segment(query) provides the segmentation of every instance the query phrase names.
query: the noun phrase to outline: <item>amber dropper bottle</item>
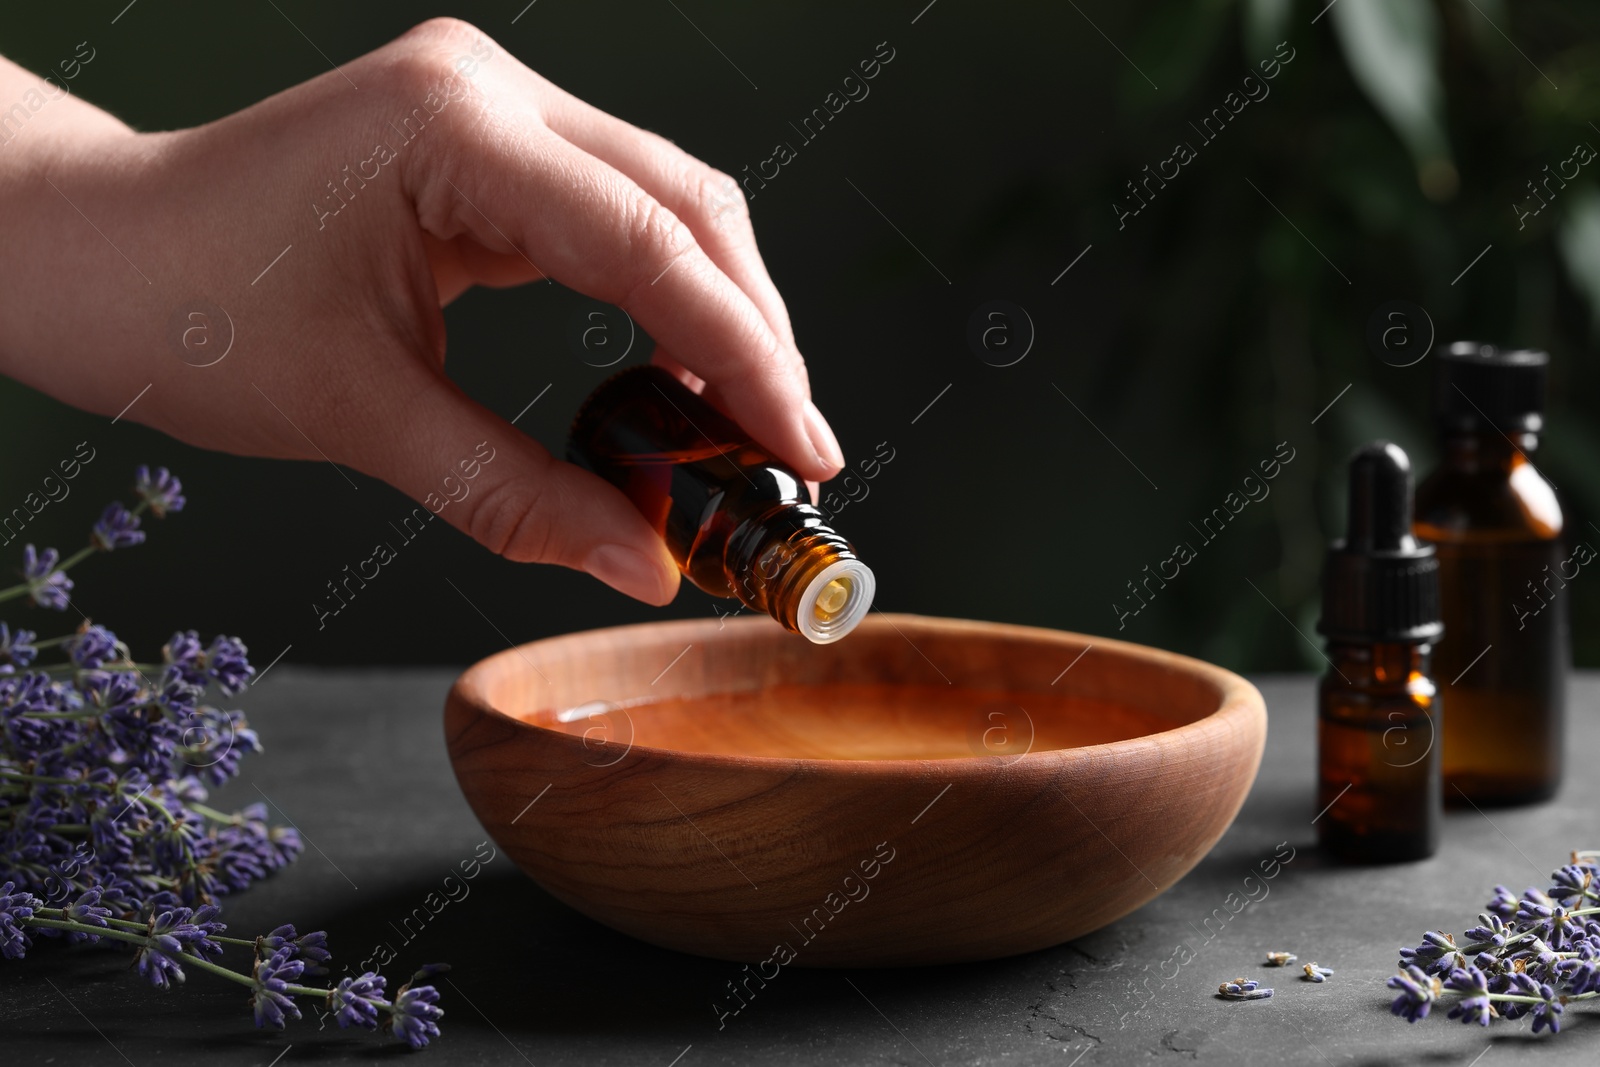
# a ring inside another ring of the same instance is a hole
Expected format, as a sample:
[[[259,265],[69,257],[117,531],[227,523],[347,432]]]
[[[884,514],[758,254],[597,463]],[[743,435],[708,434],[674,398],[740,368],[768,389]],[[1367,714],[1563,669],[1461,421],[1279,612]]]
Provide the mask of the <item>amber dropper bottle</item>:
[[[1441,636],[1438,564],[1432,547],[1419,543],[1411,533],[1411,471],[1405,452],[1390,442],[1376,442],[1359,450],[1349,463],[1349,513],[1347,537],[1329,548],[1323,574],[1323,613],[1317,629],[1327,637],[1330,669],[1320,682],[1318,699],[1319,837],[1323,850],[1344,863],[1378,863],[1422,859],[1437,851],[1442,811],[1440,705],[1431,667],[1432,643]]]
[[[1570,658],[1566,586],[1572,560],[1563,560],[1563,514],[1554,489],[1532,462],[1542,428],[1549,355],[1540,351],[1504,351],[1474,342],[1457,342],[1437,355],[1435,408],[1441,439],[1442,462],[1418,488],[1415,535],[1436,545],[1440,563],[1443,611],[1450,638],[1439,649],[1438,673],[1448,686],[1450,710],[1442,736],[1446,804],[1487,806],[1534,802],[1552,797],[1561,781],[1565,709],[1565,674]]]
[[[848,634],[869,611],[876,587],[873,573],[856,555],[852,545],[826,524],[820,511],[809,502],[809,490],[797,473],[770,455],[731,420],[660,367],[642,365],[626,369],[603,382],[583,403],[571,429],[567,458],[621,488],[662,537],[681,571],[694,585],[717,597],[733,597],[816,643],[830,643]]]

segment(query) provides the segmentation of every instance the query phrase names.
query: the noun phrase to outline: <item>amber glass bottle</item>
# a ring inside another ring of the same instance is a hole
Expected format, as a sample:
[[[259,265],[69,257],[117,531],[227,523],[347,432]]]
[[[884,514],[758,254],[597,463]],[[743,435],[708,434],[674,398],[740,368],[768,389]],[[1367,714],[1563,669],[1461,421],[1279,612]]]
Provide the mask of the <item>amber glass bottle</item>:
[[[584,402],[572,426],[567,457],[620,488],[659,532],[684,575],[699,588],[718,597],[733,597],[816,643],[828,643],[847,635],[869,611],[875,590],[875,578],[847,541],[826,524],[820,511],[810,503],[807,487],[795,472],[771,456],[735,423],[663,369],[645,364],[624,370],[601,384]]]
[[[1318,696],[1319,814],[1316,819],[1321,847],[1340,862],[1373,863],[1421,859],[1437,851],[1442,810],[1439,698],[1431,670],[1432,643],[1440,636],[1438,565],[1433,549],[1411,535],[1411,476],[1406,453],[1389,442],[1378,442],[1357,452],[1350,462],[1350,505],[1347,537],[1330,548],[1323,573],[1323,612],[1318,629],[1328,637],[1329,670],[1320,683]]]
[[[1525,803],[1549,798],[1559,786],[1563,761],[1565,677],[1570,651],[1562,549],[1563,515],[1554,490],[1532,462],[1541,432],[1548,356],[1538,351],[1500,351],[1490,346],[1462,341],[1438,355],[1436,409],[1441,437],[1441,463],[1418,489],[1415,534],[1438,547],[1447,638],[1439,647],[1436,669],[1448,689],[1449,713],[1442,732],[1446,803],[1463,806]]]

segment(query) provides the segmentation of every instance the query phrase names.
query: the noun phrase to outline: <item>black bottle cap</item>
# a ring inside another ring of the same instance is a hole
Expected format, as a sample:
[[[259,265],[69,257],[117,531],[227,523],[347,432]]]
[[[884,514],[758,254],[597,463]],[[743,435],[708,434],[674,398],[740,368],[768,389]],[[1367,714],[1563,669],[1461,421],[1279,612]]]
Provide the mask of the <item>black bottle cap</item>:
[[[1538,432],[1542,429],[1549,360],[1548,353],[1536,350],[1504,350],[1477,342],[1463,341],[1452,343],[1437,354],[1435,412],[1440,428],[1446,432],[1498,432],[1503,433]]]
[[[1317,629],[1331,639],[1359,643],[1432,641],[1442,634],[1438,565],[1433,546],[1419,542],[1412,533],[1412,490],[1410,464],[1405,452],[1393,443],[1379,440],[1354,453],[1349,464],[1349,512],[1347,536],[1330,547],[1324,565],[1322,616]]]

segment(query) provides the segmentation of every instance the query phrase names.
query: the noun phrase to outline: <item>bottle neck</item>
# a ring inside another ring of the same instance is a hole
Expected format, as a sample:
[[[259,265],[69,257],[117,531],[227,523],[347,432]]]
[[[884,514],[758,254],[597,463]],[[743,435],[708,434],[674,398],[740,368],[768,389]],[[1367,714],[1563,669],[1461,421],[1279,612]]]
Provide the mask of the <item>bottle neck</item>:
[[[790,631],[800,633],[815,643],[829,643],[842,637],[855,627],[870,609],[876,587],[872,572],[856,557],[852,545],[824,522],[819,511],[810,504],[783,503],[745,521],[729,536],[724,563],[734,595],[749,608],[768,614]]]
[[[1327,647],[1327,655],[1337,675],[1354,686],[1390,687],[1401,688],[1416,679],[1431,677],[1433,646],[1431,642],[1402,643],[1398,642],[1361,643],[1330,640]]]
[[[1492,430],[1476,431],[1449,430],[1444,433],[1441,440],[1443,465],[1455,471],[1471,473],[1486,471],[1500,471],[1507,474],[1528,462],[1528,458],[1539,446],[1539,434],[1531,432],[1516,432],[1504,434]]]

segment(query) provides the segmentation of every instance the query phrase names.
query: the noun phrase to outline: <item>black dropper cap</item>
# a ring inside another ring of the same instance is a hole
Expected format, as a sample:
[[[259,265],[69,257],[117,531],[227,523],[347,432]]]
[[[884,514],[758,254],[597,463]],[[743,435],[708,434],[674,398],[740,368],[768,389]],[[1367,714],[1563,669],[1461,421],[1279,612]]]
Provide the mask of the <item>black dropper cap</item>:
[[[1437,563],[1433,546],[1418,542],[1411,532],[1412,494],[1410,463],[1404,451],[1392,442],[1377,441],[1358,450],[1349,462],[1349,519],[1346,539],[1334,543],[1327,553],[1323,575],[1323,612],[1317,629],[1331,639],[1356,643],[1433,641],[1443,633]]]
[[[1459,340],[1437,354],[1435,413],[1441,430],[1461,432],[1536,433],[1542,429],[1547,384],[1549,355],[1539,350],[1501,350],[1492,345]]]

